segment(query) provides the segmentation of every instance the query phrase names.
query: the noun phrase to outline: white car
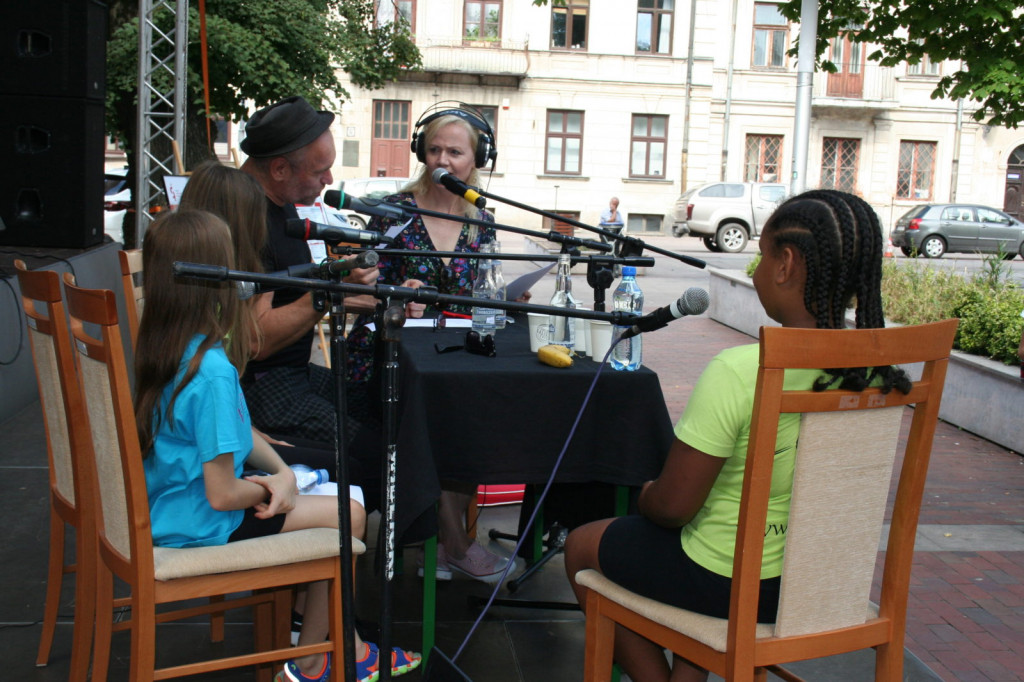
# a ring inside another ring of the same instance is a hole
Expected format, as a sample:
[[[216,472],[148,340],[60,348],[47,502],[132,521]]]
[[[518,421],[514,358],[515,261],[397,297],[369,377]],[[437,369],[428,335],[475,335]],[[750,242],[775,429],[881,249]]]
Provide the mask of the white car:
[[[345,194],[361,198],[367,197],[377,199],[382,199],[387,196],[397,193],[409,183],[410,179],[406,177],[372,177],[344,180],[339,183],[338,190]],[[338,213],[346,218],[353,228],[365,229],[369,218],[362,215],[346,209],[338,209]]]
[[[131,207],[131,190],[127,183],[127,168],[106,171],[104,177],[104,231],[112,240],[123,244],[123,223],[126,212]]]

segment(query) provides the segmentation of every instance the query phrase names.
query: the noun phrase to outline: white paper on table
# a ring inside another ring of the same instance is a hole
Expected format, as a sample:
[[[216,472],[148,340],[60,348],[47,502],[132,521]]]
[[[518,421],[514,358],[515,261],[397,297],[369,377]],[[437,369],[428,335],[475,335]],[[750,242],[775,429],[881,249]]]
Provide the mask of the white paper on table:
[[[338,487],[336,482],[328,482],[318,485],[303,494],[308,495],[330,495],[337,496],[338,492]],[[365,506],[363,492],[361,486],[350,485],[349,488],[350,499],[357,501],[361,506]]]
[[[510,301],[514,301],[519,298],[555,266],[557,262],[553,262],[525,274],[517,278],[506,286],[506,298]]]
[[[434,328],[434,318],[407,318],[404,325],[405,328]],[[448,317],[445,321],[446,329],[471,328],[472,324],[472,319],[456,318]],[[375,324],[371,322],[365,326],[371,332],[375,331]]]

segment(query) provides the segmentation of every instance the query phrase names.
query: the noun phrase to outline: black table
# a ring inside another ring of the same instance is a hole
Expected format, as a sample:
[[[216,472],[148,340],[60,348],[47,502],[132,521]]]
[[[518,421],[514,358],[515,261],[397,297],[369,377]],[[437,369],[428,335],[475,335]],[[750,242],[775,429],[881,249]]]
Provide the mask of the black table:
[[[496,335],[497,357],[487,357],[460,351],[439,354],[435,348],[462,344],[467,330],[410,328],[401,330],[399,388],[399,430],[397,446],[398,494],[395,524],[398,538],[417,517],[434,508],[442,478],[479,484],[546,483],[600,364],[588,358],[578,358],[571,368],[555,368],[542,364],[530,350],[526,317],[519,317]],[[674,435],[657,374],[644,367],[634,372],[623,372],[604,367],[555,480],[562,482],[598,482],[636,486],[657,476]]]

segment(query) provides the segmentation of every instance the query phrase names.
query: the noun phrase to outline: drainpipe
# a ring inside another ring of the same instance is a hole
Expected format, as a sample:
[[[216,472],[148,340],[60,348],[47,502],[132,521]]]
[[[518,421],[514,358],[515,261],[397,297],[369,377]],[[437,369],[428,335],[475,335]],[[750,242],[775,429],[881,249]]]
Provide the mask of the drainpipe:
[[[953,151],[953,157],[951,171],[951,182],[949,196],[950,203],[955,203],[957,195],[958,175],[960,159],[960,153],[963,122],[963,98],[957,100],[957,107]]]
[[[729,139],[731,118],[732,86],[733,86],[735,53],[735,47],[737,28],[738,0],[733,0],[732,9],[729,57],[727,71],[727,86],[725,103],[720,173],[719,181],[725,181],[727,172]]]
[[[690,110],[694,53],[696,8],[697,0],[691,0],[690,22],[689,26],[686,79],[684,105],[684,124],[681,157],[681,186],[680,193],[686,192],[688,182],[688,152],[690,125]]]
[[[793,195],[803,192],[806,187],[806,180],[808,160],[813,76],[816,48],[818,13],[818,0],[802,0],[795,111],[793,143],[792,177],[790,190]]]

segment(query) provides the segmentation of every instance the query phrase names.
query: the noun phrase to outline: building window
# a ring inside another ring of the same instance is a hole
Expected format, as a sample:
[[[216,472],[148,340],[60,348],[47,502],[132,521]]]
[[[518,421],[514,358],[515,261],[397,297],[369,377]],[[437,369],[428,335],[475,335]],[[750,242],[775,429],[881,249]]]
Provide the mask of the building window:
[[[123,158],[126,156],[119,140],[115,137],[105,136],[105,156],[108,158]]]
[[[393,22],[396,16],[400,16],[407,24],[410,32],[414,32],[415,26],[415,16],[416,0],[379,0],[377,6],[375,17],[375,21],[376,25],[384,25]]]
[[[858,164],[860,139],[824,138],[823,143],[821,174],[821,187],[849,192],[855,192]]]
[[[644,115],[634,114],[632,120],[630,177],[650,177],[663,178],[665,171],[665,154],[667,139],[667,116],[661,115]]]
[[[546,154],[545,173],[580,174],[581,170],[584,113],[580,111],[549,110],[547,114]]]
[[[212,133],[214,137],[213,143],[214,151],[218,159],[224,161],[228,161],[232,160],[232,144],[231,127],[228,121],[223,118],[216,118],[211,121],[212,125]]]
[[[785,68],[785,54],[788,44],[789,29],[787,21],[774,3],[755,3],[753,47],[753,55],[752,66],[764,68]]]
[[[672,31],[674,0],[639,0],[638,5],[636,45],[636,53],[657,54],[671,54]]]
[[[779,135],[755,135],[746,136],[744,168],[744,180],[750,182],[778,182],[780,177],[780,168],[783,136]]]
[[[565,0],[561,4],[552,3],[552,25],[551,44],[553,49],[587,50],[587,35],[589,0]]]
[[[936,142],[906,141],[901,141],[900,146],[896,187],[897,198],[921,200],[930,200],[932,196],[933,173],[936,148]]]
[[[481,114],[486,122],[490,125],[491,129],[494,134],[494,142],[497,143],[497,114],[498,110],[497,106],[471,104],[470,106]]]
[[[466,40],[475,41],[500,41],[501,2],[497,0],[465,0],[465,19],[464,36]]]
[[[641,232],[656,233],[662,232],[662,223],[665,216],[658,214],[629,214],[627,222],[627,228],[628,232],[633,233]]]
[[[915,64],[907,63],[907,75],[914,76],[939,76],[941,63],[933,61],[928,55],[922,55],[920,61]]]

